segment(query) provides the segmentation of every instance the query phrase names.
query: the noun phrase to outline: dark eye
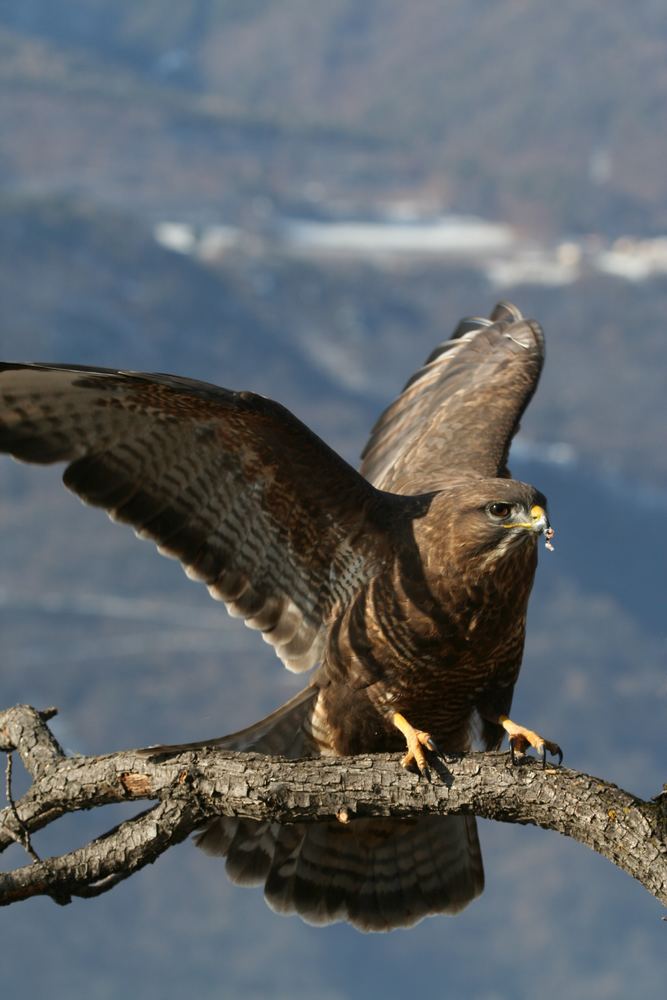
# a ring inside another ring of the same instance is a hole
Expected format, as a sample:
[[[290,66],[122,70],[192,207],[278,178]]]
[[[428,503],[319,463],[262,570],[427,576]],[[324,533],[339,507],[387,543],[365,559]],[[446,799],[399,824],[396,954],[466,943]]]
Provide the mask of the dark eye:
[[[513,505],[505,502],[495,502],[488,505],[487,510],[491,516],[499,520],[506,520],[511,514],[513,510]]]

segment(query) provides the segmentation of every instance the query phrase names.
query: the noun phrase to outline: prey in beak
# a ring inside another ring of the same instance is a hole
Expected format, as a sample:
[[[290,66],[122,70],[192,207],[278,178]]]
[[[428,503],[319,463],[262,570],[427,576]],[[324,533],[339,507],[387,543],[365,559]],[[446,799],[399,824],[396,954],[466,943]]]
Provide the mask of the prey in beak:
[[[551,526],[545,509],[539,505],[533,505],[530,510],[530,521],[509,521],[503,525],[506,529],[522,528],[534,533],[544,535],[545,541],[545,547],[550,551],[555,551],[552,542],[555,532]]]

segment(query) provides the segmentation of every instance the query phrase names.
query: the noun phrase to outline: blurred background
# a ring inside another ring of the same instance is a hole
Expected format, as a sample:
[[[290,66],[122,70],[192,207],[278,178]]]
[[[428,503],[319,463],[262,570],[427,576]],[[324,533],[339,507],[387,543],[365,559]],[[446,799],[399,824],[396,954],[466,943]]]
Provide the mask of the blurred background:
[[[238,0],[67,0],[0,0],[0,352],[2,357],[175,372],[277,397],[354,463],[374,418],[462,315],[485,314],[504,296],[544,325],[549,349],[545,375],[513,450],[512,471],[547,492],[556,533],[554,554],[542,552],[514,715],[563,744],[566,763],[651,797],[666,779],[665,573],[667,333],[667,9],[662,1],[486,0]],[[62,909],[43,899],[15,906],[0,916],[3,987],[8,994],[110,1000],[119,996],[321,1000],[414,994],[494,1000],[533,996],[594,1000],[663,996],[667,934],[658,902],[609,863],[552,832],[481,822],[488,889],[461,917],[428,919],[413,930],[366,937],[343,925],[320,929],[270,913],[259,891],[230,886],[222,866],[185,843],[108,895]],[[69,751],[94,754],[124,747],[216,736],[252,722],[301,687],[261,641],[186,580],[179,567],[68,495],[59,484],[60,470],[24,468],[0,461],[0,631],[2,704],[59,705],[56,733]],[[73,847],[123,818],[119,809],[69,819],[34,840],[45,854]],[[24,863],[17,847],[4,864]]]

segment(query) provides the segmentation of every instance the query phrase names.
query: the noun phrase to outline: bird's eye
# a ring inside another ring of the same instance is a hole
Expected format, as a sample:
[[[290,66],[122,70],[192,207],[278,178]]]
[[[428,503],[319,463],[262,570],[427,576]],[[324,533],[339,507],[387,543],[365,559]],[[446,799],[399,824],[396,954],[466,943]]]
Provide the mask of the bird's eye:
[[[511,514],[513,510],[513,505],[505,502],[494,502],[488,505],[487,510],[492,517],[499,520],[506,520]]]

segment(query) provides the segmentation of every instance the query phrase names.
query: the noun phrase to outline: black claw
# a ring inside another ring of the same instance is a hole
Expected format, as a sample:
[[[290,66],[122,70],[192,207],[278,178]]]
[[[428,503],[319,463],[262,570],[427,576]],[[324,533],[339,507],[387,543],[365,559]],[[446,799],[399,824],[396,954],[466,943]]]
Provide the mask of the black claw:
[[[440,755],[440,751],[436,743],[433,738],[429,736],[429,737],[426,743],[427,748],[435,754]]]
[[[563,754],[561,749],[557,744],[546,741],[538,748],[536,748],[536,754],[537,760],[541,762],[542,769],[546,769],[547,763],[547,752],[552,756],[557,758],[556,766],[560,766],[563,759]],[[519,762],[516,752],[514,739],[510,738],[509,743],[511,764],[515,765]],[[520,756],[526,756],[523,752]]]
[[[430,769],[427,765],[421,772],[422,777],[428,782],[431,783],[431,773]]]
[[[543,769],[546,769],[546,751],[548,750],[550,755],[557,758],[556,766],[560,766],[563,759],[563,754],[561,748],[556,744],[551,743],[542,745],[541,756]]]

